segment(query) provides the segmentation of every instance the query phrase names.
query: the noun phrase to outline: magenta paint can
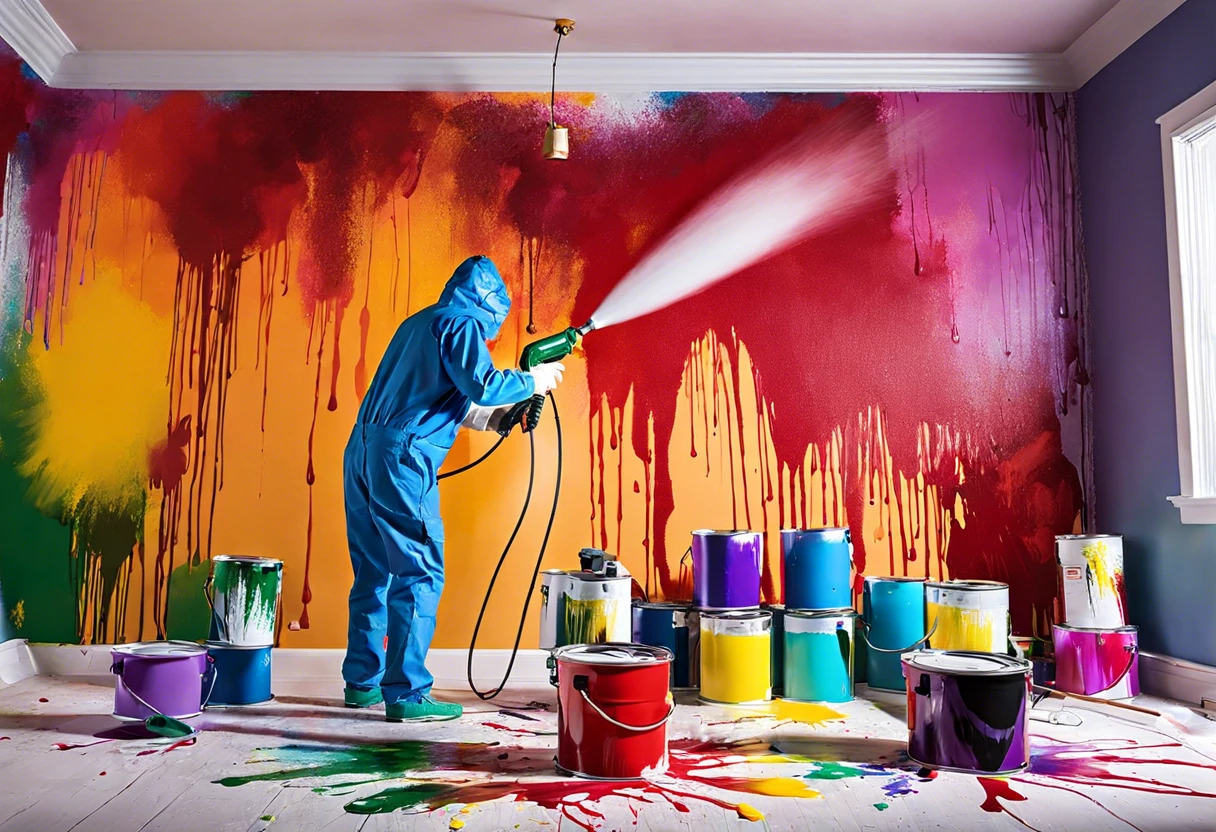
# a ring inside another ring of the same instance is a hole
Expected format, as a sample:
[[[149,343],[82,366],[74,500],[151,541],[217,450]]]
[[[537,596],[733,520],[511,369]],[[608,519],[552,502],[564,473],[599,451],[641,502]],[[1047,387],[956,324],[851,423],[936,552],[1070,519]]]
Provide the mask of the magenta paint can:
[[[1060,691],[1105,699],[1127,699],[1140,695],[1138,674],[1138,627],[1126,626],[1110,629],[1086,629],[1062,625],[1053,625],[1053,634],[1055,658],[1056,688]]]
[[[981,775],[1008,774],[1024,770],[1029,763],[1028,718],[1031,665],[1028,660],[1004,655],[969,651],[922,650],[904,654],[901,659],[907,687],[908,757],[920,765]]]
[[[763,550],[763,534],[759,532],[698,530],[692,533],[693,606],[699,610],[718,611],[759,608],[761,597],[761,577]]]
[[[215,680],[215,673],[206,648],[196,643],[179,641],[154,641],[113,647],[111,672],[116,676],[114,716],[121,719],[142,721],[157,714],[180,719],[199,715],[205,707]]]

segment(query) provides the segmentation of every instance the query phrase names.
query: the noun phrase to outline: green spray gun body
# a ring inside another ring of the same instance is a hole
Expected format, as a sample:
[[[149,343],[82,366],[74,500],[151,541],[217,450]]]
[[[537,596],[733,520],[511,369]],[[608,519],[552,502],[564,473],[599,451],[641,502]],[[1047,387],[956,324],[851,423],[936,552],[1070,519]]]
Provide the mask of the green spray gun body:
[[[561,332],[540,339],[525,346],[521,353],[520,362],[520,369],[527,372],[543,364],[556,362],[570,355],[585,334],[595,328],[594,322],[590,320],[581,327],[570,327]],[[519,424],[523,432],[531,432],[539,422],[544,407],[544,395],[537,394],[513,407],[502,421],[498,431],[503,436],[508,435],[514,426]]]

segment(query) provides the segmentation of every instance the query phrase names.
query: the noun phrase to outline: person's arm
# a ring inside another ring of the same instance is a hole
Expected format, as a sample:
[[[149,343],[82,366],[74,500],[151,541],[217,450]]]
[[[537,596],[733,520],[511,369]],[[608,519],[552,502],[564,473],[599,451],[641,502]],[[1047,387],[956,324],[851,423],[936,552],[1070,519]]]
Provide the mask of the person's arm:
[[[472,319],[456,318],[447,323],[439,334],[439,351],[443,367],[458,389],[472,400],[473,404],[491,408],[515,403],[529,398],[535,391],[535,383],[531,375],[518,370],[499,370],[494,366],[488,350]]]

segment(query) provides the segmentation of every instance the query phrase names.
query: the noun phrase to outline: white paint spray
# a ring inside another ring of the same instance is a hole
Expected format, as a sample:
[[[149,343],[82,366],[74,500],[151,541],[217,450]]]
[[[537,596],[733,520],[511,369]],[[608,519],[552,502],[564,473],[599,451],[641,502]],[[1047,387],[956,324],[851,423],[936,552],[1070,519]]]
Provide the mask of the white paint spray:
[[[871,204],[882,195],[890,170],[885,130],[856,117],[836,119],[831,125],[809,131],[736,176],[702,203],[615,286],[591,318],[598,328],[625,322],[659,310],[702,291],[721,280],[813,234],[821,233]]]

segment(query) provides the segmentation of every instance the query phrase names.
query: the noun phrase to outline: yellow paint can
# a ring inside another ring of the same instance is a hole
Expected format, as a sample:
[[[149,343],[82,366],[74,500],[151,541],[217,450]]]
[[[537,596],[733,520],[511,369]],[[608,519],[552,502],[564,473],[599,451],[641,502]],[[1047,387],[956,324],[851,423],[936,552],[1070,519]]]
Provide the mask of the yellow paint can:
[[[990,581],[961,581],[931,582],[926,584],[926,618],[932,632],[927,645],[932,649],[939,650],[1007,653],[1009,648],[1009,589],[1008,584]]]
[[[771,661],[772,615],[767,609],[726,612],[702,612],[700,616],[700,652],[701,698],[707,701],[734,704],[766,701],[771,699]]]

